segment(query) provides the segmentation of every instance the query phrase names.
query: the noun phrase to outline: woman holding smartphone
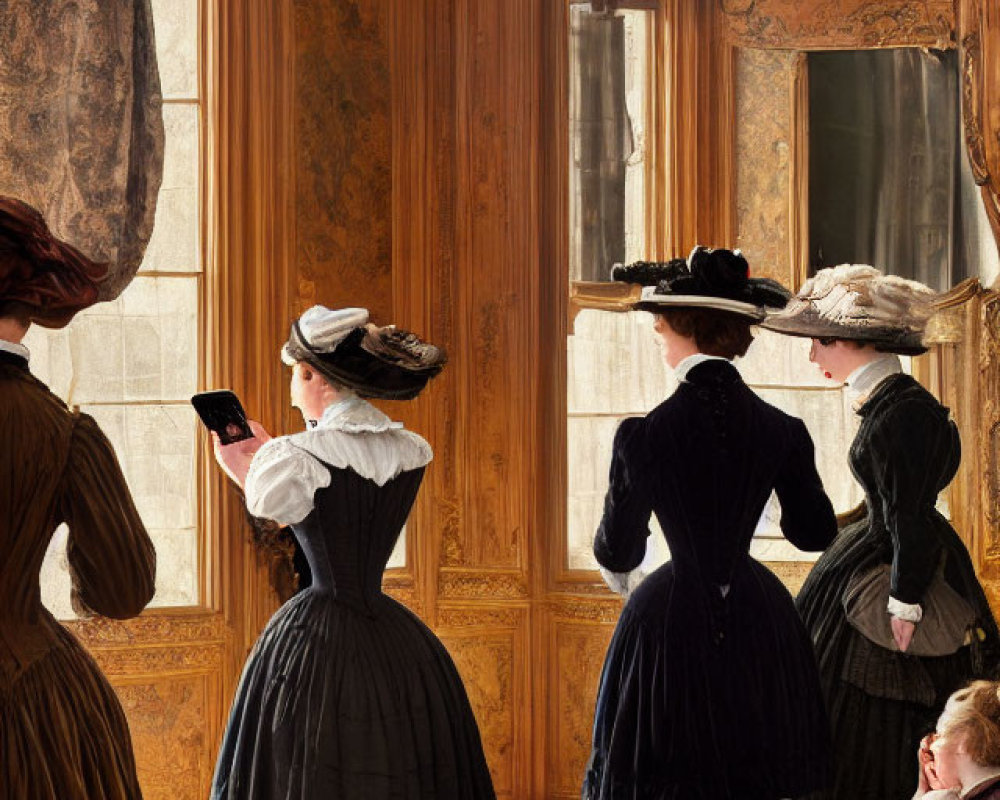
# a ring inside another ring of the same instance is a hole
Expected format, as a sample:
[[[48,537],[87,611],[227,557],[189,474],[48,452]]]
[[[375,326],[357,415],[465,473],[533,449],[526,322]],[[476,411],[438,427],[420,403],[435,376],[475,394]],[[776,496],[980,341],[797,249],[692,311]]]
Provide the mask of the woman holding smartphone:
[[[292,368],[291,400],[303,415],[308,430],[272,439],[258,423],[250,422],[254,437],[224,446],[216,439],[216,459],[244,490],[249,513],[291,526],[308,559],[313,583],[282,606],[265,628],[246,664],[217,763],[211,798],[289,800],[309,797],[369,800],[491,799],[495,797],[476,724],[460,678],[445,648],[416,616],[381,591],[381,576],[413,503],[432,453],[428,443],[369,404],[364,398],[408,399],[416,396],[445,363],[444,353],[405,331],[368,325],[368,311],[354,308],[333,311],[316,305],[295,322],[281,356]]]

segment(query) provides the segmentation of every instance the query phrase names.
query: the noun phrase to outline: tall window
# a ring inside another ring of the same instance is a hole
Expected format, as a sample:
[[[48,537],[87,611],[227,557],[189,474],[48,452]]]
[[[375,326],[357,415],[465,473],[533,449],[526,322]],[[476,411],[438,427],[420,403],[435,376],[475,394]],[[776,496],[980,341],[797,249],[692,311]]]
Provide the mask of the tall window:
[[[570,570],[595,569],[591,543],[602,513],[615,430],[625,417],[645,415],[674,391],[677,382],[657,347],[651,314],[601,311],[613,263],[655,258],[657,246],[651,239],[655,187],[650,168],[652,160],[663,158],[665,132],[655,129],[652,111],[656,103],[668,104],[664,87],[655,86],[654,28],[661,15],[636,8],[594,13],[590,4],[572,4],[570,14],[569,112],[570,270],[571,293],[583,308],[572,319],[567,345],[567,445],[568,499],[567,565]],[[859,421],[844,393],[824,379],[808,360],[808,341],[757,330],[749,354],[735,364],[750,387],[764,400],[804,420],[816,445],[818,470],[838,512],[854,507],[863,497],[847,466],[847,451]],[[768,105],[753,102],[764,89],[790,96],[789,87],[777,81],[775,86],[752,86],[753,92],[737,91],[736,130],[740,167],[733,179],[737,189],[739,231],[757,206],[744,200],[759,194],[755,184],[748,187],[743,155],[760,158],[760,139],[752,134],[768,127],[758,118],[772,113]],[[773,498],[760,520],[751,548],[751,555],[764,561],[809,561],[816,556],[798,551],[779,534],[780,509]],[[670,555],[653,516],[643,569],[649,571]],[[739,240],[753,267],[758,249],[769,242],[753,232],[750,241]],[[787,192],[787,175],[760,170],[777,192]],[[774,153],[788,152],[787,136],[774,142]]]
[[[650,146],[654,12],[636,9],[594,12],[589,3],[570,5],[570,125],[570,282],[608,282],[613,264],[647,258],[647,194],[651,169]],[[585,308],[575,317],[568,341],[568,565],[570,569],[596,569],[590,547],[600,517],[614,432],[623,418],[646,413],[670,391],[672,379],[655,343],[649,314],[616,314]],[[650,559],[661,560],[666,556],[663,538],[651,537]]]
[[[196,468],[196,419],[188,400],[198,387],[204,345],[199,307],[203,283],[202,130],[204,114],[201,86],[201,44],[198,0],[153,0],[152,4],[162,91],[165,134],[164,169],[152,238],[138,276],[115,302],[99,304],[79,314],[67,328],[56,332],[33,327],[25,341],[31,351],[31,370],[70,405],[92,415],[113,443],[138,509],[155,543],[158,556],[156,590],[151,606],[188,606],[200,604],[200,546]],[[67,531],[63,525],[52,539],[42,570],[42,593],[45,604],[59,618],[70,618],[69,581],[65,552]]]

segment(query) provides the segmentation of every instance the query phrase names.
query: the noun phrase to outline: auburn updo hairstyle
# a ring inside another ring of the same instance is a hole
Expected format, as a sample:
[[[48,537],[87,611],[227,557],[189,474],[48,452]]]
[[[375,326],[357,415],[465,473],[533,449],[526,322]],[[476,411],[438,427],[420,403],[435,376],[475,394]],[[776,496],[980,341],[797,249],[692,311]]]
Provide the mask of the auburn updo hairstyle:
[[[751,329],[751,321],[746,317],[736,313],[711,308],[658,306],[654,313],[659,314],[674,332],[682,336],[692,338],[700,351],[705,354],[730,359],[744,356],[753,340]]]

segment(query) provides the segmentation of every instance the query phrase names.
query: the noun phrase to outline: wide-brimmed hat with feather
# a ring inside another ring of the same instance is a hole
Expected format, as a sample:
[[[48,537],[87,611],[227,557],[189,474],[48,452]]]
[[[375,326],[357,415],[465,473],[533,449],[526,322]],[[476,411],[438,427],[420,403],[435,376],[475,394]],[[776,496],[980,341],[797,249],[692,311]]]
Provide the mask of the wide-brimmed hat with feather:
[[[616,265],[612,272],[613,280],[642,285],[641,299],[633,305],[634,309],[658,312],[670,307],[704,308],[730,312],[756,322],[765,318],[768,309],[781,309],[790,297],[789,292],[777,282],[766,278],[750,278],[748,263],[740,251],[720,248],[712,249],[696,245],[687,259],[674,259],[667,262],[636,262],[627,266]]]
[[[282,348],[282,360],[290,365],[300,361],[307,363],[330,380],[354,390],[363,397],[387,399],[411,399],[419,394],[430,379],[439,374],[447,360],[445,352],[440,348],[424,341],[411,332],[391,326],[379,327],[368,323],[369,314],[366,308],[329,309],[318,305],[307,310],[292,326],[288,340]]]
[[[935,311],[932,304],[938,294],[922,283],[882,273],[870,265],[845,264],[820,270],[804,284],[800,291],[783,310],[768,317],[761,325],[775,331],[795,336],[852,340],[871,344],[882,351],[908,355],[917,355],[926,351],[922,338],[928,321]]]

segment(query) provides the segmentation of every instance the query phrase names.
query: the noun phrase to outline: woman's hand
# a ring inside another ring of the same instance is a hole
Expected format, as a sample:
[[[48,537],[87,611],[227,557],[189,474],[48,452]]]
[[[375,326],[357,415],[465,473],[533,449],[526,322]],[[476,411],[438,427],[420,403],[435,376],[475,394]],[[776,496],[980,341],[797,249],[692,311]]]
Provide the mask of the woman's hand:
[[[912,639],[915,629],[915,623],[893,616],[891,619],[891,627],[894,639],[900,651],[905,652],[908,648]]]
[[[250,420],[249,425],[254,436],[224,446],[216,433],[212,431],[213,448],[216,460],[229,477],[243,489],[246,476],[253,458],[262,445],[272,438],[259,422]]]

